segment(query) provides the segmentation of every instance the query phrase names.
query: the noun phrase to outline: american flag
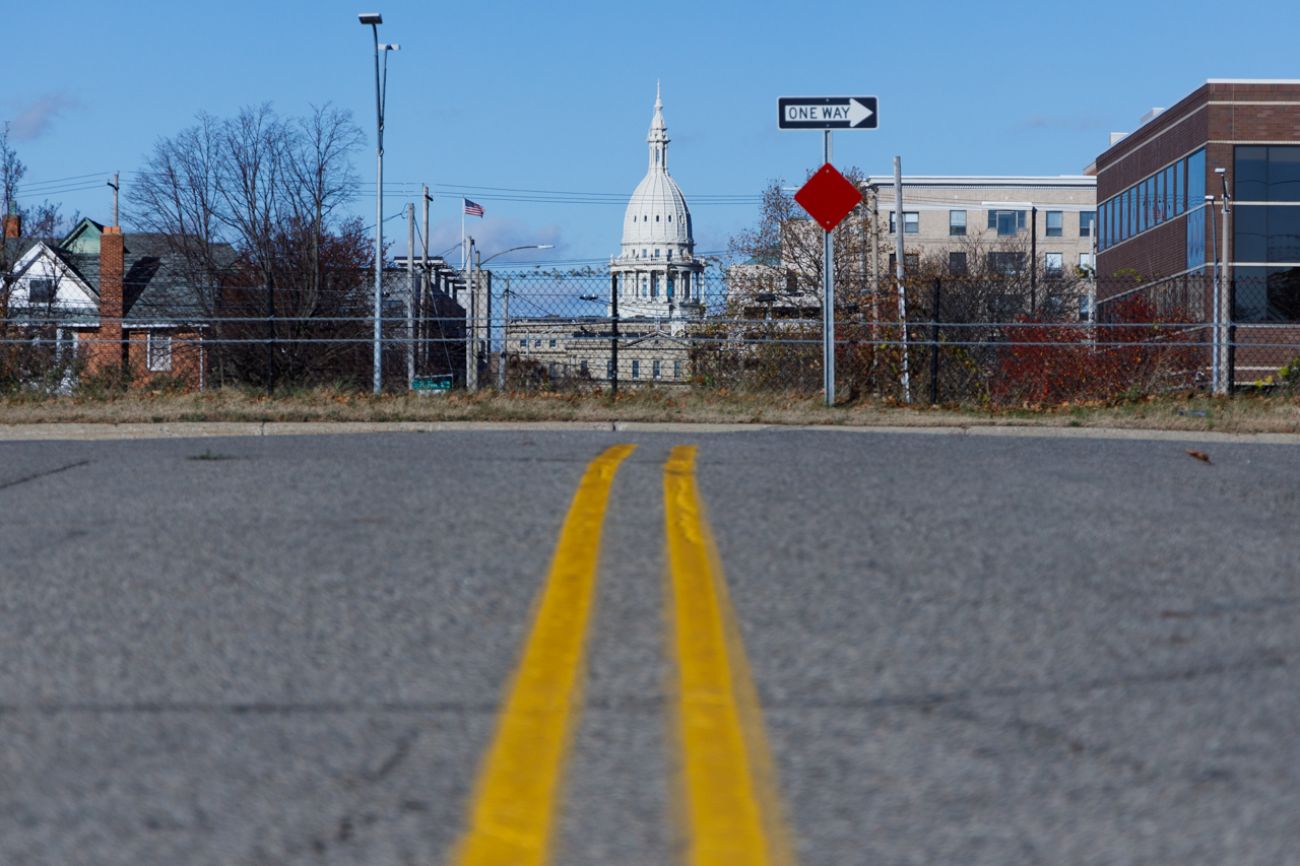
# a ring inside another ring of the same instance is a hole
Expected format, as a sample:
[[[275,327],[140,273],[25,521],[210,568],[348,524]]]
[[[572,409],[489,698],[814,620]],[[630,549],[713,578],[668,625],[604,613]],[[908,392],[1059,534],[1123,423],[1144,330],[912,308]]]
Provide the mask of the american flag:
[[[464,207],[464,213],[473,216],[484,217],[485,211],[483,206],[466,198],[463,199]]]

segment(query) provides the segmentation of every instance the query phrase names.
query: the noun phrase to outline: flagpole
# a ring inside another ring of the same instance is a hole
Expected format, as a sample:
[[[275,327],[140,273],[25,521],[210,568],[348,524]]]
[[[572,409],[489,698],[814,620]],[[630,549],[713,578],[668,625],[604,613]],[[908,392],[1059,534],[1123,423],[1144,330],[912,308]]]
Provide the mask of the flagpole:
[[[466,264],[465,231],[465,199],[462,197],[461,230],[461,269],[463,274],[465,272]]]

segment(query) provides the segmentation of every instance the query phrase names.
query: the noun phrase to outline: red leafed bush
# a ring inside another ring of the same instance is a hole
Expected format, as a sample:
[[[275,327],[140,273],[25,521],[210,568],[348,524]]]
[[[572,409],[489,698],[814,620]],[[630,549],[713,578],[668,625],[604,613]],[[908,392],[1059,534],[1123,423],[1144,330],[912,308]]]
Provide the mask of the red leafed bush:
[[[1181,311],[1159,315],[1155,306],[1145,298],[1134,296],[1115,303],[1110,320],[1091,328],[1085,324],[1065,324],[1022,316],[1007,335],[1007,344],[1000,352],[990,392],[993,401],[1001,403],[1047,405],[1079,401],[1105,401],[1195,385],[1198,371],[1208,365],[1208,328],[1199,328]]]

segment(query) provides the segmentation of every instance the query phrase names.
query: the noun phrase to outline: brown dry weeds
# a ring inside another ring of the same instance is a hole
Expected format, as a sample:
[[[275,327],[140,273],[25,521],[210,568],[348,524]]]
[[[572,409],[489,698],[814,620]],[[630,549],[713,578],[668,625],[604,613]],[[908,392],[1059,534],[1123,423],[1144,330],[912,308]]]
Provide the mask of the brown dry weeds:
[[[229,388],[189,394],[137,391],[102,397],[0,398],[0,424],[67,423],[285,422],[484,421],[611,422],[615,421],[880,426],[1024,426],[1091,427],[1232,432],[1300,433],[1300,398],[1293,396],[1239,396],[1229,400],[1200,397],[1164,397],[1107,405],[1074,405],[1004,409],[953,407],[903,406],[861,401],[826,408],[818,398],[804,394],[776,393],[678,392],[648,388],[611,398],[605,395],[558,392],[455,394],[441,396],[371,395],[332,389],[301,391],[269,398],[259,393]]]

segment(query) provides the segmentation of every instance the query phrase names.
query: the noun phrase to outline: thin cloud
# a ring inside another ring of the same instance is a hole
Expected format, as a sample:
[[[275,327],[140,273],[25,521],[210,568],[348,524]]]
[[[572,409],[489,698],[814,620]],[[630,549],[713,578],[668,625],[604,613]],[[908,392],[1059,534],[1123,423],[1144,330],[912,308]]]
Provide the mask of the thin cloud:
[[[79,100],[61,92],[43,96],[20,107],[11,122],[11,132],[16,141],[29,141],[37,139],[51,128],[57,118],[65,111],[79,106]]]
[[[1024,129],[1039,130],[1060,130],[1072,132],[1094,132],[1104,128],[1105,122],[1100,117],[1073,116],[1032,115],[1023,120],[1019,126]]]

